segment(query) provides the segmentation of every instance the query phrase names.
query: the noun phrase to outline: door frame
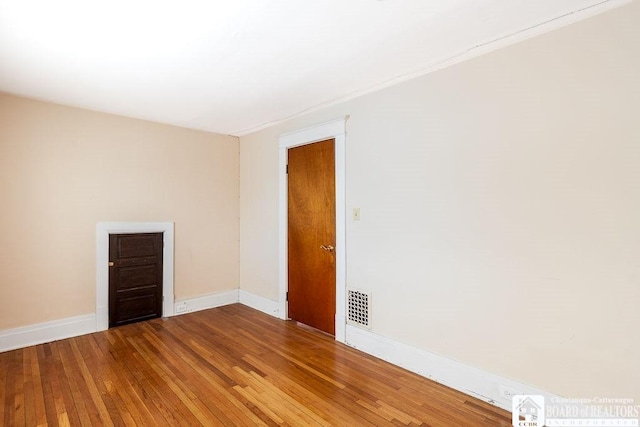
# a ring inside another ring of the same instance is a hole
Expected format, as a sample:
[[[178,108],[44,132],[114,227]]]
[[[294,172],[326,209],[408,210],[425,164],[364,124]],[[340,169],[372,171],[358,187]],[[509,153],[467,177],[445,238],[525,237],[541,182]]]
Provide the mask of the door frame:
[[[108,329],[109,309],[109,234],[118,234],[157,233],[163,233],[163,282],[162,286],[163,300],[162,317],[168,317],[174,315],[174,222],[99,222],[96,226],[96,331],[102,331]]]
[[[279,287],[278,300],[280,316],[284,320],[288,319],[286,295],[288,290],[288,192],[286,166],[288,149],[329,139],[335,139],[335,160],[336,246],[335,250],[336,264],[336,298],[335,337],[336,341],[345,343],[346,337],[346,160],[346,123],[348,116],[321,124],[282,134],[279,138]]]

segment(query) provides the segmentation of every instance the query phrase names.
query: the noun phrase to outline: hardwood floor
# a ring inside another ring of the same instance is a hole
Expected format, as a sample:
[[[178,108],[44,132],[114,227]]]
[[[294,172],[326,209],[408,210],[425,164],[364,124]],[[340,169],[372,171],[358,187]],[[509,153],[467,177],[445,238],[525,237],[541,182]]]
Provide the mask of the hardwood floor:
[[[510,414],[485,403],[335,342],[333,338],[312,329],[276,319],[241,305],[237,304],[209,310],[123,326],[106,331],[12,351],[0,353],[0,424],[5,426],[76,425],[151,425],[306,426],[428,425],[433,426],[511,426]]]

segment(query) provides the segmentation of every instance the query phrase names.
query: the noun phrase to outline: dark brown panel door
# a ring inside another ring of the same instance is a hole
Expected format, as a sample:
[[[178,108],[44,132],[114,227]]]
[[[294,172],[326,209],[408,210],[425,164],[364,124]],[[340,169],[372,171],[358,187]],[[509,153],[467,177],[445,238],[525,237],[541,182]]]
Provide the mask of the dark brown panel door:
[[[336,272],[335,267],[335,183],[334,139],[293,148],[288,150],[288,290],[289,294],[288,314],[290,318],[334,335],[335,329]]]
[[[109,327],[160,317],[162,313],[162,299],[163,233],[145,233],[143,234],[110,234],[109,242]]]

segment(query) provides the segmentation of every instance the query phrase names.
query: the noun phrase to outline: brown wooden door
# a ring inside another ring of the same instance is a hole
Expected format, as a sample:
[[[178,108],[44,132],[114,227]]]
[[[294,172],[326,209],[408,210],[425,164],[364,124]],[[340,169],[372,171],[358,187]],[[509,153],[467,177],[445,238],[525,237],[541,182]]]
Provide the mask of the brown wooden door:
[[[288,149],[288,315],[292,319],[334,335],[335,329],[336,274],[335,265],[335,182],[334,139]]]
[[[144,233],[142,234],[110,234],[109,242],[109,327],[160,317],[162,313],[162,305],[163,233]]]

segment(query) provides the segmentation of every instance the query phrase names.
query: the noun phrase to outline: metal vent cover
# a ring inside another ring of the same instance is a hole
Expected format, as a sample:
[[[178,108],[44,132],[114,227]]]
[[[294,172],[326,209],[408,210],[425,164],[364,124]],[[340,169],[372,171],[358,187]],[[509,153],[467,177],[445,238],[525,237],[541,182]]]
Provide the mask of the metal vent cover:
[[[347,323],[362,328],[371,329],[371,319],[370,315],[371,303],[371,293],[368,291],[353,289],[347,289]]]

